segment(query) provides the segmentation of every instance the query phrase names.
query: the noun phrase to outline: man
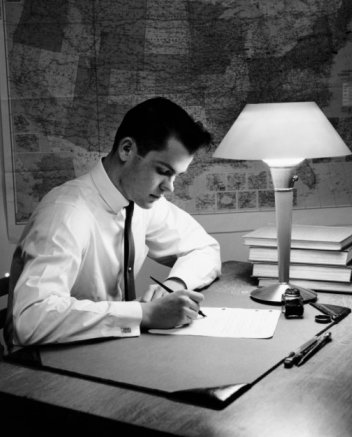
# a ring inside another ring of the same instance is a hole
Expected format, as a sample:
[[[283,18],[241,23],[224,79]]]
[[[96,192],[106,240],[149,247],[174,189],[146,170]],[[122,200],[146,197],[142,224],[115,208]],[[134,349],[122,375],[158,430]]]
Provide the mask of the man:
[[[210,143],[210,134],[178,105],[164,98],[156,97],[138,105],[127,112],[117,132],[111,152],[87,174],[55,188],[44,197],[34,212],[21,238],[13,258],[7,322],[5,333],[8,346],[75,341],[103,337],[125,337],[138,336],[141,330],[153,328],[169,328],[188,323],[197,318],[203,295],[193,290],[209,285],[220,273],[220,255],[218,243],[188,214],[165,199],[163,195],[173,190],[175,177],[186,171],[198,149]],[[135,202],[132,226],[135,251],[134,272],[138,273],[147,255],[158,262],[172,266],[165,284],[175,292],[166,294],[162,288],[149,286],[140,299],[125,301],[123,244],[126,208],[130,201]]]

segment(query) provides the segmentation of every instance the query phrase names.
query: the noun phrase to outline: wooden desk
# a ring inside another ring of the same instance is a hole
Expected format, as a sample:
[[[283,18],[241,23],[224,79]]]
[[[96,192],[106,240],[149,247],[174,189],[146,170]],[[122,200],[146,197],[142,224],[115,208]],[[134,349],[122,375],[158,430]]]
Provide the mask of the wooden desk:
[[[282,364],[223,410],[214,410],[170,400],[160,396],[135,390],[24,367],[4,362],[0,362],[0,384],[1,422],[8,421],[12,430],[11,435],[16,435],[15,431],[21,429],[27,435],[73,435],[74,430],[81,435],[124,435],[128,433],[144,436],[154,435],[255,437],[262,436],[297,437],[350,437],[352,433],[352,316],[350,315],[331,329],[333,341],[302,366],[285,369]],[[255,286],[255,281],[250,279],[251,266],[247,263],[226,262],[223,267],[223,278],[212,285],[212,290],[221,294],[230,286],[233,293],[249,293]],[[320,293],[318,301],[352,307],[352,296]]]

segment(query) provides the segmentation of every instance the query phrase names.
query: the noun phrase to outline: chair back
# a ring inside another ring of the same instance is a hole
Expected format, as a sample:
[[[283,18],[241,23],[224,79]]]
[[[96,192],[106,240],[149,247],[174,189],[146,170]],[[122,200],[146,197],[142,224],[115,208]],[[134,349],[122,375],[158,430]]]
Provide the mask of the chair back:
[[[9,277],[3,277],[1,278],[0,279],[0,297],[3,296],[8,295],[9,291]],[[1,310],[0,308],[0,329],[4,329],[3,328],[5,324],[6,312],[6,308],[2,308]]]
[[[9,291],[9,277],[4,277],[0,278],[0,297],[8,295]],[[2,331],[5,325],[6,315],[6,307],[0,309],[0,331]],[[0,358],[2,357],[4,350],[4,348],[0,340]]]

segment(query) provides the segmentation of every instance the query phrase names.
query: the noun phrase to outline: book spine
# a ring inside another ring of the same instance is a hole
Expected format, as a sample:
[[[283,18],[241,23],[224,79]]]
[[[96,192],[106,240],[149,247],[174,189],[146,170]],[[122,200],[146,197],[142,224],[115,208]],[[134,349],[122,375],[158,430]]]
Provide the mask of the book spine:
[[[345,269],[341,267],[331,268],[326,266],[306,265],[294,265],[290,264],[290,279],[308,279],[332,281],[350,282],[351,276],[351,269],[347,268]],[[278,278],[278,265],[275,263],[270,264],[262,263],[254,263],[252,272],[253,276],[262,277],[271,277]]]
[[[302,264],[327,265],[345,266],[349,260],[349,253],[344,251],[327,251],[303,249],[291,249],[290,255],[290,259],[292,263]],[[251,262],[278,262],[278,252],[276,248],[266,248],[254,246],[250,246],[248,260]]]
[[[318,291],[325,291],[336,292],[341,293],[352,294],[352,283],[342,283],[334,281],[325,281],[303,280],[295,279],[289,282],[293,286],[298,285],[296,286]],[[273,278],[269,278],[259,277],[258,280],[258,287],[264,287],[278,283],[277,280]]]

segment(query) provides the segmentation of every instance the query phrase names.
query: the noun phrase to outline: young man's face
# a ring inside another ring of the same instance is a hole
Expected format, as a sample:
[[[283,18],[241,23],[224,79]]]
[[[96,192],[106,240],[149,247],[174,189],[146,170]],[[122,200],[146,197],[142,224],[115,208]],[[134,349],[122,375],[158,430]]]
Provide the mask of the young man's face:
[[[185,172],[192,161],[193,157],[183,145],[180,141],[170,136],[164,149],[159,151],[154,150],[149,152],[143,157],[136,153],[132,155],[130,160],[125,163],[124,176],[122,182],[123,193],[127,199],[135,201],[136,204],[143,208],[151,208],[154,202],[158,200],[164,194],[168,192],[172,192],[174,188],[173,184],[176,176]]]

